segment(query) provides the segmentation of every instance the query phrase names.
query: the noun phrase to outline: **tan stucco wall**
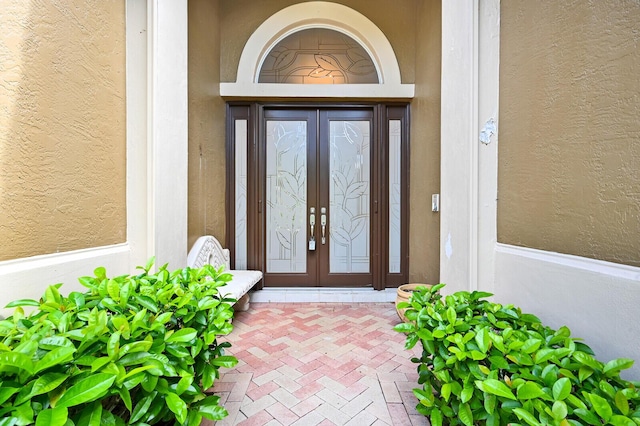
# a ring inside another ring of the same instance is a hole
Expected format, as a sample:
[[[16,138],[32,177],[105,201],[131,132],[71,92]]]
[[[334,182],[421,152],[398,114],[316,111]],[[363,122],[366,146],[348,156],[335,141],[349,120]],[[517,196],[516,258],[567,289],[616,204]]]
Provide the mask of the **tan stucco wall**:
[[[188,221],[188,244],[190,248],[198,237],[207,234],[215,235],[224,245],[225,236],[225,104],[219,95],[220,69],[220,33],[218,0],[189,0],[188,7],[189,30],[188,37],[188,80],[189,114],[188,130],[189,134]]]
[[[441,0],[426,0],[418,3],[416,14],[418,20],[417,24],[416,67],[416,94],[411,107],[411,123],[410,208],[410,230],[409,234],[410,254],[409,282],[437,283],[439,279],[439,232],[440,220],[439,213],[431,212],[431,194],[440,193],[440,74],[441,64]]]
[[[222,82],[236,82],[237,66],[243,49],[246,42],[253,32],[268,18],[275,13],[288,6],[302,2],[294,0],[274,0],[257,2],[253,0],[220,0],[220,21],[224,42],[221,47],[221,72],[220,76]],[[385,0],[344,0],[335,2],[349,7],[361,13],[378,26],[387,37],[393,48],[400,65],[402,83],[413,83],[415,78],[415,16],[416,4],[421,2],[414,0],[396,0],[392,2]]]
[[[533,2],[526,0],[513,0],[501,3],[500,127],[498,192],[498,241],[504,243],[640,266],[640,77],[640,2],[617,0],[583,2]]]
[[[93,0],[46,1],[4,0],[0,13],[0,143],[0,260],[4,260],[119,243],[126,241],[125,171],[125,2]]]

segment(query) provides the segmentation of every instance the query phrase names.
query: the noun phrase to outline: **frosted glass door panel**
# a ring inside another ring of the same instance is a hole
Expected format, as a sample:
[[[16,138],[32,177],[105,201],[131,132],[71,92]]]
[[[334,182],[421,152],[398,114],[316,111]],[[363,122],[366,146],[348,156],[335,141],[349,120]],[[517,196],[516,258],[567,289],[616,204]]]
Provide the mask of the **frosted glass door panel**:
[[[306,240],[307,160],[307,129],[305,121],[267,121],[266,149],[266,203],[267,273],[307,273]]]
[[[389,120],[389,269],[388,273],[400,273],[401,269],[401,165],[401,120]]]
[[[370,121],[331,121],[329,137],[330,180],[329,185],[329,227],[330,273],[370,273],[370,125]]]
[[[235,125],[235,223],[235,269],[242,270],[247,269],[247,145],[248,141],[247,124],[247,120],[236,120]]]

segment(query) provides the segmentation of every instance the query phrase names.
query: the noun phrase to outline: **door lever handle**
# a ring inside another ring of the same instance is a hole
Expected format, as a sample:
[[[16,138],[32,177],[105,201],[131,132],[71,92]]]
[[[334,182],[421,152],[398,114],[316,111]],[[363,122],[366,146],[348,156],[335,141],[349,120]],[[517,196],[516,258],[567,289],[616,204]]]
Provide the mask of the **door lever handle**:
[[[325,207],[321,207],[321,217],[320,221],[321,223],[321,231],[322,235],[321,238],[321,242],[323,245],[326,244],[326,240],[325,233],[326,231],[327,217],[326,213],[327,211]]]

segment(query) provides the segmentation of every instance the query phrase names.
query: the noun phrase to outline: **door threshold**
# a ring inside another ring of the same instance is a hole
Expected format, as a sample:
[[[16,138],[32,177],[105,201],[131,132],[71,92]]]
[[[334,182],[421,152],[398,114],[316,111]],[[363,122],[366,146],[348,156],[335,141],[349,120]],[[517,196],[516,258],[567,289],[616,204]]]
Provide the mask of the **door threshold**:
[[[251,302],[259,302],[276,303],[289,302],[293,303],[298,302],[331,303],[373,303],[394,302],[398,291],[394,288],[389,288],[379,291],[369,288],[294,288],[267,288],[257,291],[252,291],[250,298]]]

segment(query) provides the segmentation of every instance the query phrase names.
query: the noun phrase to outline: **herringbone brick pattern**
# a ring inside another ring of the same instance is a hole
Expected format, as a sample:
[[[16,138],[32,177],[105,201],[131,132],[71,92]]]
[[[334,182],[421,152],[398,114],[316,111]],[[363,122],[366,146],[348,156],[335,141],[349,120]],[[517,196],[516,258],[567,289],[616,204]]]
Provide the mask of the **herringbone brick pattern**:
[[[226,338],[234,345],[228,351],[240,360],[236,368],[225,370],[213,388],[230,415],[215,425],[299,425],[304,426],[323,425],[428,425],[428,421],[415,411],[416,399],[411,390],[417,386],[417,371],[410,358],[418,355],[418,348],[408,351],[404,350],[404,336],[391,328],[399,322],[393,303],[252,303],[249,311],[237,313],[234,319],[234,332]]]

